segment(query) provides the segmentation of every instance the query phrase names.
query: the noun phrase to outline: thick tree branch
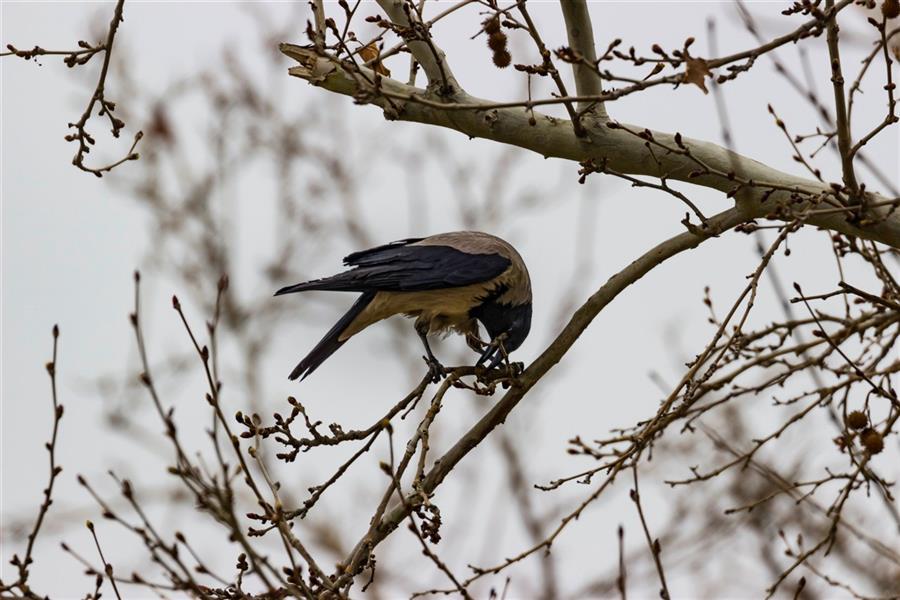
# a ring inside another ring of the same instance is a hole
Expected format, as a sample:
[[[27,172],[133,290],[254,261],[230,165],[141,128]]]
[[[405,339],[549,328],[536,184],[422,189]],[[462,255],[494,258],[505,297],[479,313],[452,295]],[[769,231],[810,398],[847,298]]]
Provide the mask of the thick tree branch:
[[[594,96],[602,94],[602,80],[596,70],[589,67],[588,64],[596,64],[597,60],[592,24],[586,0],[559,0],[566,26],[569,46],[581,56],[583,62],[573,64],[573,69],[576,86],[576,91],[579,96]],[[601,119],[607,119],[607,113],[603,103],[584,101],[578,103],[579,111],[591,110]]]
[[[750,217],[761,218],[786,205],[795,212],[812,209],[814,203],[833,197],[833,191],[829,185],[785,173],[712,143],[645,129],[639,125],[597,126],[588,128],[586,137],[576,137],[569,122],[519,107],[484,109],[490,102],[460,92],[454,101],[472,106],[467,110],[446,111],[423,90],[388,78],[381,78],[377,89],[341,63],[318,57],[311,50],[283,43],[280,50],[301,64],[289,69],[289,73],[335,93],[352,96],[359,102],[375,104],[383,109],[387,118],[441,126],[459,131],[471,137],[479,137],[528,149],[545,156],[578,161],[603,160],[610,169],[630,175],[662,177],[712,188],[734,195]],[[900,213],[893,204],[894,199],[870,193],[868,205],[872,213],[864,223],[850,221],[842,211],[811,211],[804,221],[819,227],[900,247]],[[372,71],[362,68],[362,76],[373,77]],[[529,123],[533,113],[535,125]]]

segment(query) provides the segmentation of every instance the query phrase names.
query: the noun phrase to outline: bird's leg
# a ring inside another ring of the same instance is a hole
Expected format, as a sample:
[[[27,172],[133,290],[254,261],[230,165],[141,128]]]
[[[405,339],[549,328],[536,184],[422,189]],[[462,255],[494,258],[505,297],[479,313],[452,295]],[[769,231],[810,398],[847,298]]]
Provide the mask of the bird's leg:
[[[444,374],[446,370],[433,353],[428,342],[427,335],[427,324],[420,325],[419,323],[416,323],[416,330],[425,348],[426,354],[423,358],[428,366],[434,383],[438,382]]]

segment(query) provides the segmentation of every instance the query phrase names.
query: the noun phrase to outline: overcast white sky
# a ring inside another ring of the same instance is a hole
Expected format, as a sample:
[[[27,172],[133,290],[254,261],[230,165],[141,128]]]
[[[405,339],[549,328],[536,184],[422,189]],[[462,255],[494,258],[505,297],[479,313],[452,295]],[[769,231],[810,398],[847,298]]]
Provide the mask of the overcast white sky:
[[[67,410],[60,439],[62,474],[56,508],[93,508],[73,479],[79,471],[99,481],[112,466],[148,489],[165,477],[160,459],[107,431],[99,421],[101,401],[89,383],[98,376],[134,369],[131,333],[126,318],[131,308],[131,274],[153,250],[143,212],[106,179],[97,179],[70,166],[73,147],[63,141],[67,123],[81,113],[97,64],[78,75],[50,57],[36,63],[7,58],[0,61],[2,88],[0,182],[2,205],[2,519],[23,516],[36,502],[47,478],[43,446],[51,420],[45,364],[51,351],[51,325],[60,323],[60,393]],[[757,258],[751,238],[730,234],[666,263],[621,296],[598,317],[560,366],[505,424],[521,444],[530,477],[538,483],[578,468],[565,454],[565,441],[577,433],[590,440],[653,413],[660,396],[647,374],[653,368],[671,380],[679,376],[679,361],[692,355],[709,333],[701,297],[705,284],[722,303],[730,300]],[[517,358],[529,362],[558,330],[556,303],[569,282],[577,227],[592,233],[591,268],[578,293],[584,297],[649,247],[679,231],[684,209],[668,196],[593,177],[585,187],[575,183],[577,166],[523,153],[515,187],[552,195],[557,202],[496,232],[517,245],[530,268],[535,290],[534,328]],[[160,88],[219,59],[226,44],[251,66],[263,63],[245,8],[234,2],[173,3],[129,1],[118,40],[134,59],[129,68],[145,89]],[[330,322],[314,327],[284,327],[265,361],[266,405],[282,410],[286,394],[303,394],[324,422],[366,423],[408,391],[406,373],[382,351],[385,334],[371,331],[345,348],[300,387],[284,377]],[[698,54],[707,54],[706,19],[716,18],[722,54],[753,45],[727,2],[591,2],[599,45],[621,36],[625,45],[678,47],[687,36],[696,36]],[[813,130],[816,115],[775,74],[764,60],[753,73],[724,88],[738,150],[788,172],[799,172],[781,135],[765,109],[770,101],[797,130]],[[112,3],[2,2],[2,44],[67,48],[86,35],[93,20],[106,24]],[[609,107],[616,119],[720,142],[714,99],[689,86],[632,96]],[[405,166],[400,164],[383,178],[369,183],[364,213],[378,242],[458,228],[450,177],[434,178],[421,196],[428,205],[427,231],[414,231],[396,200]],[[585,570],[604,570],[615,555],[614,529],[624,522],[636,548],[639,543],[632,507],[620,490],[595,505],[577,529],[564,534],[554,552],[578,551],[579,559],[563,561],[561,581],[577,581]],[[473,23],[450,19],[438,35],[462,82],[473,95],[503,99],[519,95],[509,73],[498,74],[484,57],[481,42],[467,42]],[[82,595],[89,585],[79,566],[57,549],[60,534],[91,557],[90,539],[80,525],[83,513],[75,511],[71,528],[52,528],[39,543],[33,587],[61,598]],[[295,79],[278,88],[286,107],[326,101],[345,116],[356,135],[387,136],[397,145],[425,134],[420,125],[385,123],[376,108],[355,106]],[[496,458],[481,448],[466,459],[462,469],[476,472],[479,489],[464,489],[448,480],[438,497],[446,519],[486,519],[486,511],[466,511],[501,494]],[[165,280],[148,282],[144,297],[152,323],[151,352],[159,356],[185,343],[167,303],[174,290]],[[823,237],[804,236],[807,250],[776,259],[787,280],[801,278],[809,288],[835,283]],[[495,535],[493,552],[483,549],[483,539],[450,547],[450,559],[463,570],[466,560],[491,562],[524,549],[523,533],[506,528]],[[497,146],[445,131],[430,131],[475,167],[497,156]],[[452,423],[442,444],[475,420],[489,401],[464,399],[440,416]],[[532,11],[544,25],[551,48],[565,43],[556,2],[535,2]],[[250,214],[268,199],[263,175],[240,183],[239,209]],[[898,180],[898,140],[886,136],[870,146],[869,155]],[[752,8],[774,32],[789,30],[778,14],[784,3],[755,2]],[[240,230],[249,252],[270,233],[263,218],[248,218]],[[666,499],[647,481],[650,525],[664,522]],[[585,491],[577,488],[551,497],[534,493],[540,507],[571,506]],[[186,391],[178,410],[187,424],[204,413],[201,398]],[[709,213],[724,205],[720,194],[682,186]],[[310,270],[323,275],[337,268],[345,247],[332,256],[310,257]],[[256,273],[246,272],[242,293],[266,296],[273,290],[252,288]],[[764,290],[758,323],[774,316],[771,294]],[[862,99],[858,115],[883,110],[874,94]],[[282,3],[258,3],[277,21],[290,7]],[[864,43],[849,46],[846,64],[853,64],[869,47]],[[687,594],[702,588],[684,576],[671,585]],[[369,513],[353,514],[352,498],[335,505],[350,509],[349,522],[362,523]],[[118,558],[126,572],[140,552],[121,551]],[[9,577],[10,542],[3,540],[3,579]],[[103,536],[113,545],[125,539],[104,522]],[[828,67],[823,53],[813,50],[810,58],[819,71]],[[301,481],[315,482],[317,465],[305,465]],[[101,143],[95,162],[121,151]],[[845,25],[848,35],[863,28],[860,14]],[[124,104],[113,78],[107,83],[110,97]],[[171,528],[187,526],[182,517],[167,515]],[[789,48],[781,57],[795,67],[797,54]],[[158,434],[161,426],[148,414],[148,430]],[[827,77],[819,77],[820,93],[828,99]],[[826,155],[820,165],[832,173],[835,161]],[[245,257],[237,262],[249,271],[255,262]],[[407,343],[419,344],[410,328]],[[140,161],[120,169],[141,169]],[[405,70],[402,59],[389,67]]]

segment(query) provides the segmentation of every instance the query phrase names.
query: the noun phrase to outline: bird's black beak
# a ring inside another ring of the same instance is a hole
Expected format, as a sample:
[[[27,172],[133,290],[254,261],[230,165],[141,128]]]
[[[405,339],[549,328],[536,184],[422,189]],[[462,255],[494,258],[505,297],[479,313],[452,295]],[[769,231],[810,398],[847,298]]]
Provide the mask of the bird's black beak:
[[[491,360],[485,367],[489,370],[496,368],[505,358],[505,354],[499,345],[496,352]]]
[[[485,368],[489,370],[495,368],[504,358],[506,354],[502,346],[503,341],[506,336],[502,334],[493,339],[481,355],[475,366],[478,367],[487,362]]]
[[[477,362],[475,366],[478,367],[480,366],[488,360],[494,355],[498,352],[499,346],[493,343],[490,343],[481,355]]]

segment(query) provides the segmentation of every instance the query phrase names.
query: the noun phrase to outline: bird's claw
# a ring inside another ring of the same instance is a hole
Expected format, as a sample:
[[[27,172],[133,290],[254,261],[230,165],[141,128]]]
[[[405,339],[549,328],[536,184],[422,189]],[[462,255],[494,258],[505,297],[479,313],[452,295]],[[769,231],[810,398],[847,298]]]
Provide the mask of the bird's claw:
[[[432,383],[438,383],[444,376],[446,374],[447,370],[435,357],[423,356],[423,359],[428,367],[429,371],[428,371]]]

